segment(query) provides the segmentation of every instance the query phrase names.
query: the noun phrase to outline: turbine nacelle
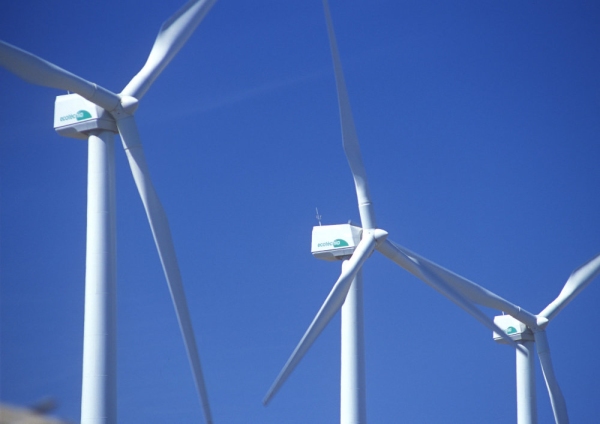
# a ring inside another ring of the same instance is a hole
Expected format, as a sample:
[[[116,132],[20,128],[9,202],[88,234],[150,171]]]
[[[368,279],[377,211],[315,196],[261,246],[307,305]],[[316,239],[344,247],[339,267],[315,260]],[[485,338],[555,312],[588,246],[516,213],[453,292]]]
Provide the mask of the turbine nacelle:
[[[526,325],[510,315],[503,315],[494,317],[494,323],[508,335],[513,341],[519,341],[534,340],[534,336],[532,331]],[[502,344],[507,344],[507,341],[499,334],[493,331],[493,340]]]
[[[54,127],[58,134],[63,136],[85,140],[87,140],[90,132],[95,130],[102,131],[109,131],[116,134],[118,131],[116,120],[133,114],[137,108],[139,103],[138,100],[130,96],[121,96],[121,100],[119,106],[111,112],[106,111],[105,109],[91,101],[84,98],[78,94],[69,94],[57,96],[55,101],[54,122]]]
[[[354,252],[364,234],[371,234],[377,242],[383,241],[387,237],[388,233],[383,230],[378,229],[372,230],[364,230],[360,227],[349,223],[345,224],[320,226],[313,227],[312,235],[311,252],[315,258],[329,261],[342,260],[348,259]]]
[[[361,239],[362,233],[362,228],[358,226],[349,224],[332,225],[318,226],[313,227],[312,234],[311,252],[315,258],[329,261],[340,260],[344,259],[353,253]]]
[[[86,99],[77,94],[70,94],[57,96],[55,101],[54,122],[54,127],[59,135],[85,140],[88,140],[89,132],[94,130],[105,131],[109,131],[113,133],[118,133],[116,123],[111,114],[101,107]]]

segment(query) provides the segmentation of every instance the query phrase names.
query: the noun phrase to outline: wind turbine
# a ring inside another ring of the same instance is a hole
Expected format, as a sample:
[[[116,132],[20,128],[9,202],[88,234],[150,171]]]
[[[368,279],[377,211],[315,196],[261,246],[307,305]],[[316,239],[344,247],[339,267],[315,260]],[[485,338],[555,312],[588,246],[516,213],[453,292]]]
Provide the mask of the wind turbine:
[[[263,403],[268,404],[323,330],[338,311],[342,309],[341,390],[340,423],[366,423],[362,286],[362,266],[375,249],[419,278],[473,316],[486,327],[494,330],[509,343],[516,347],[516,343],[503,332],[498,332],[499,327],[472,303],[493,303],[496,309],[510,303],[485,289],[447,270],[392,242],[388,237],[388,233],[377,226],[374,211],[353,119],[327,0],[323,0],[324,9],[333,61],[337,88],[344,150],[354,178],[361,221],[361,228],[351,225],[321,226],[313,228],[313,254],[318,257],[343,260],[341,274],[322,306],[265,397]]]
[[[87,216],[84,341],[81,417],[81,423],[116,423],[116,234],[114,132],[120,134],[132,173],[146,212],[169,288],[191,366],[195,383],[207,423],[213,423],[194,334],[167,217],[151,181],[134,116],[138,103],[156,79],[186,42],[217,0],[190,0],[162,25],[146,63],[119,94],[110,91],[69,72],[47,61],[0,40],[0,65],[28,82],[75,93],[57,97],[55,108],[55,128],[59,134],[88,140],[88,193]]]
[[[569,422],[565,400],[557,381],[553,367],[545,329],[549,322],[581,292],[600,272],[600,253],[585,264],[573,271],[557,298],[536,316],[539,325],[530,327],[509,315],[495,316],[495,322],[514,340],[524,348],[516,351],[517,406],[517,424],[537,424],[537,415],[535,381],[535,370],[533,356],[533,344],[537,343],[538,356],[549,395],[556,423],[565,424]],[[494,332],[494,339],[502,344],[504,339]]]

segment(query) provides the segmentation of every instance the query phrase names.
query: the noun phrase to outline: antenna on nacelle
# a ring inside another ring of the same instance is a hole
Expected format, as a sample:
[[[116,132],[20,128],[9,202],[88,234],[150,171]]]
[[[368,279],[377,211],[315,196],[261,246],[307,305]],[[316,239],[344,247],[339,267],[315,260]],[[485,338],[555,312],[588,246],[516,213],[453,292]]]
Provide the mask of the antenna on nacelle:
[[[321,220],[322,216],[319,214],[318,209],[319,208],[315,208],[316,210],[316,219],[318,220],[319,224],[319,226],[323,225],[321,224]]]

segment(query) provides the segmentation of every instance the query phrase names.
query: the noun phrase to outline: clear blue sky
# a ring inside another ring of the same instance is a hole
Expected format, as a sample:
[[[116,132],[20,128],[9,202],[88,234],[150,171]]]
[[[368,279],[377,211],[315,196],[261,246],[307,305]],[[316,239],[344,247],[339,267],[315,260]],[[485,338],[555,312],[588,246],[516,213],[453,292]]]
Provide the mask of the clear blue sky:
[[[571,271],[600,251],[600,5],[593,1],[485,0],[471,1],[330,1],[347,83],[379,223],[391,239],[463,275],[536,314],[555,298]],[[342,149],[334,79],[321,1],[220,0],[142,101],[136,116],[153,179],[170,219],[216,423],[331,423],[339,420],[339,316],[330,325],[267,409],[260,402],[336,280],[340,264],[318,261],[310,255],[310,237],[317,205],[326,225],[359,220],[351,175]],[[73,422],[79,420],[84,297],[87,143],[57,136],[52,127],[55,90],[31,85],[0,68],[0,237],[1,401],[24,405],[51,395],[60,403],[56,414]],[[424,284],[376,253],[364,268],[368,419],[373,423],[515,423],[514,350],[494,343],[488,330]],[[139,197],[119,142],[117,154],[118,220],[118,412],[121,423],[199,422],[202,416],[164,277]],[[160,26],[183,2],[115,0],[88,2],[24,0],[0,5],[0,37],[118,93],[143,64]],[[600,417],[599,309],[600,281],[594,281],[547,329],[556,371],[573,423],[592,423]],[[546,390],[538,367],[537,379],[539,423],[553,422]]]

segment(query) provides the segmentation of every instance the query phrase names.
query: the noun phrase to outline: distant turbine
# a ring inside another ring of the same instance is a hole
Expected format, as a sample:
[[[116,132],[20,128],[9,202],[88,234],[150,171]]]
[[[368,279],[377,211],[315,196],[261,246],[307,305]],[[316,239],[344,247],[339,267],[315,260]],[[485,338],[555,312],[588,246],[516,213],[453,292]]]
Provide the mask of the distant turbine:
[[[350,225],[320,226],[313,228],[313,254],[324,259],[343,259],[341,275],[297,346],[263,400],[264,405],[268,404],[323,330],[338,311],[342,308],[341,391],[340,422],[344,424],[348,423],[357,424],[366,422],[363,321],[362,278],[361,268],[370,255],[376,250],[431,286],[474,317],[486,327],[496,332],[501,329],[471,302],[478,302],[468,297],[473,292],[485,303],[494,303],[498,306],[508,304],[505,300],[481,287],[397,245],[390,240],[387,232],[378,228],[376,224],[374,210],[369,191],[366,174],[355,129],[327,0],[323,0],[337,87],[344,150],[354,178],[362,227]],[[500,330],[501,337],[517,348],[516,343]]]
[[[60,134],[77,138],[88,139],[88,183],[85,315],[81,423],[116,423],[116,243],[114,133],[120,134],[133,176],[144,206],[167,281],[183,337],[206,422],[212,423],[207,393],[178,264],[166,215],[151,181],[134,116],[140,99],[189,38],[216,0],[191,0],[162,25],[146,63],[140,71],[127,85],[120,94],[116,94],[67,71],[47,61],[0,40],[0,65],[30,83],[76,93],[57,97],[55,111],[55,128]]]
[[[585,264],[574,271],[568,279],[558,297],[536,316],[538,325],[530,327],[508,315],[496,316],[495,321],[513,340],[525,348],[516,352],[517,404],[517,412],[518,424],[537,424],[536,394],[535,387],[535,369],[533,359],[533,346],[537,341],[537,351],[550,399],[556,424],[565,424],[569,423],[565,400],[556,379],[551,359],[549,346],[545,331],[546,325],[565,307],[600,273],[600,253]],[[504,340],[495,332],[494,339],[500,343]]]

